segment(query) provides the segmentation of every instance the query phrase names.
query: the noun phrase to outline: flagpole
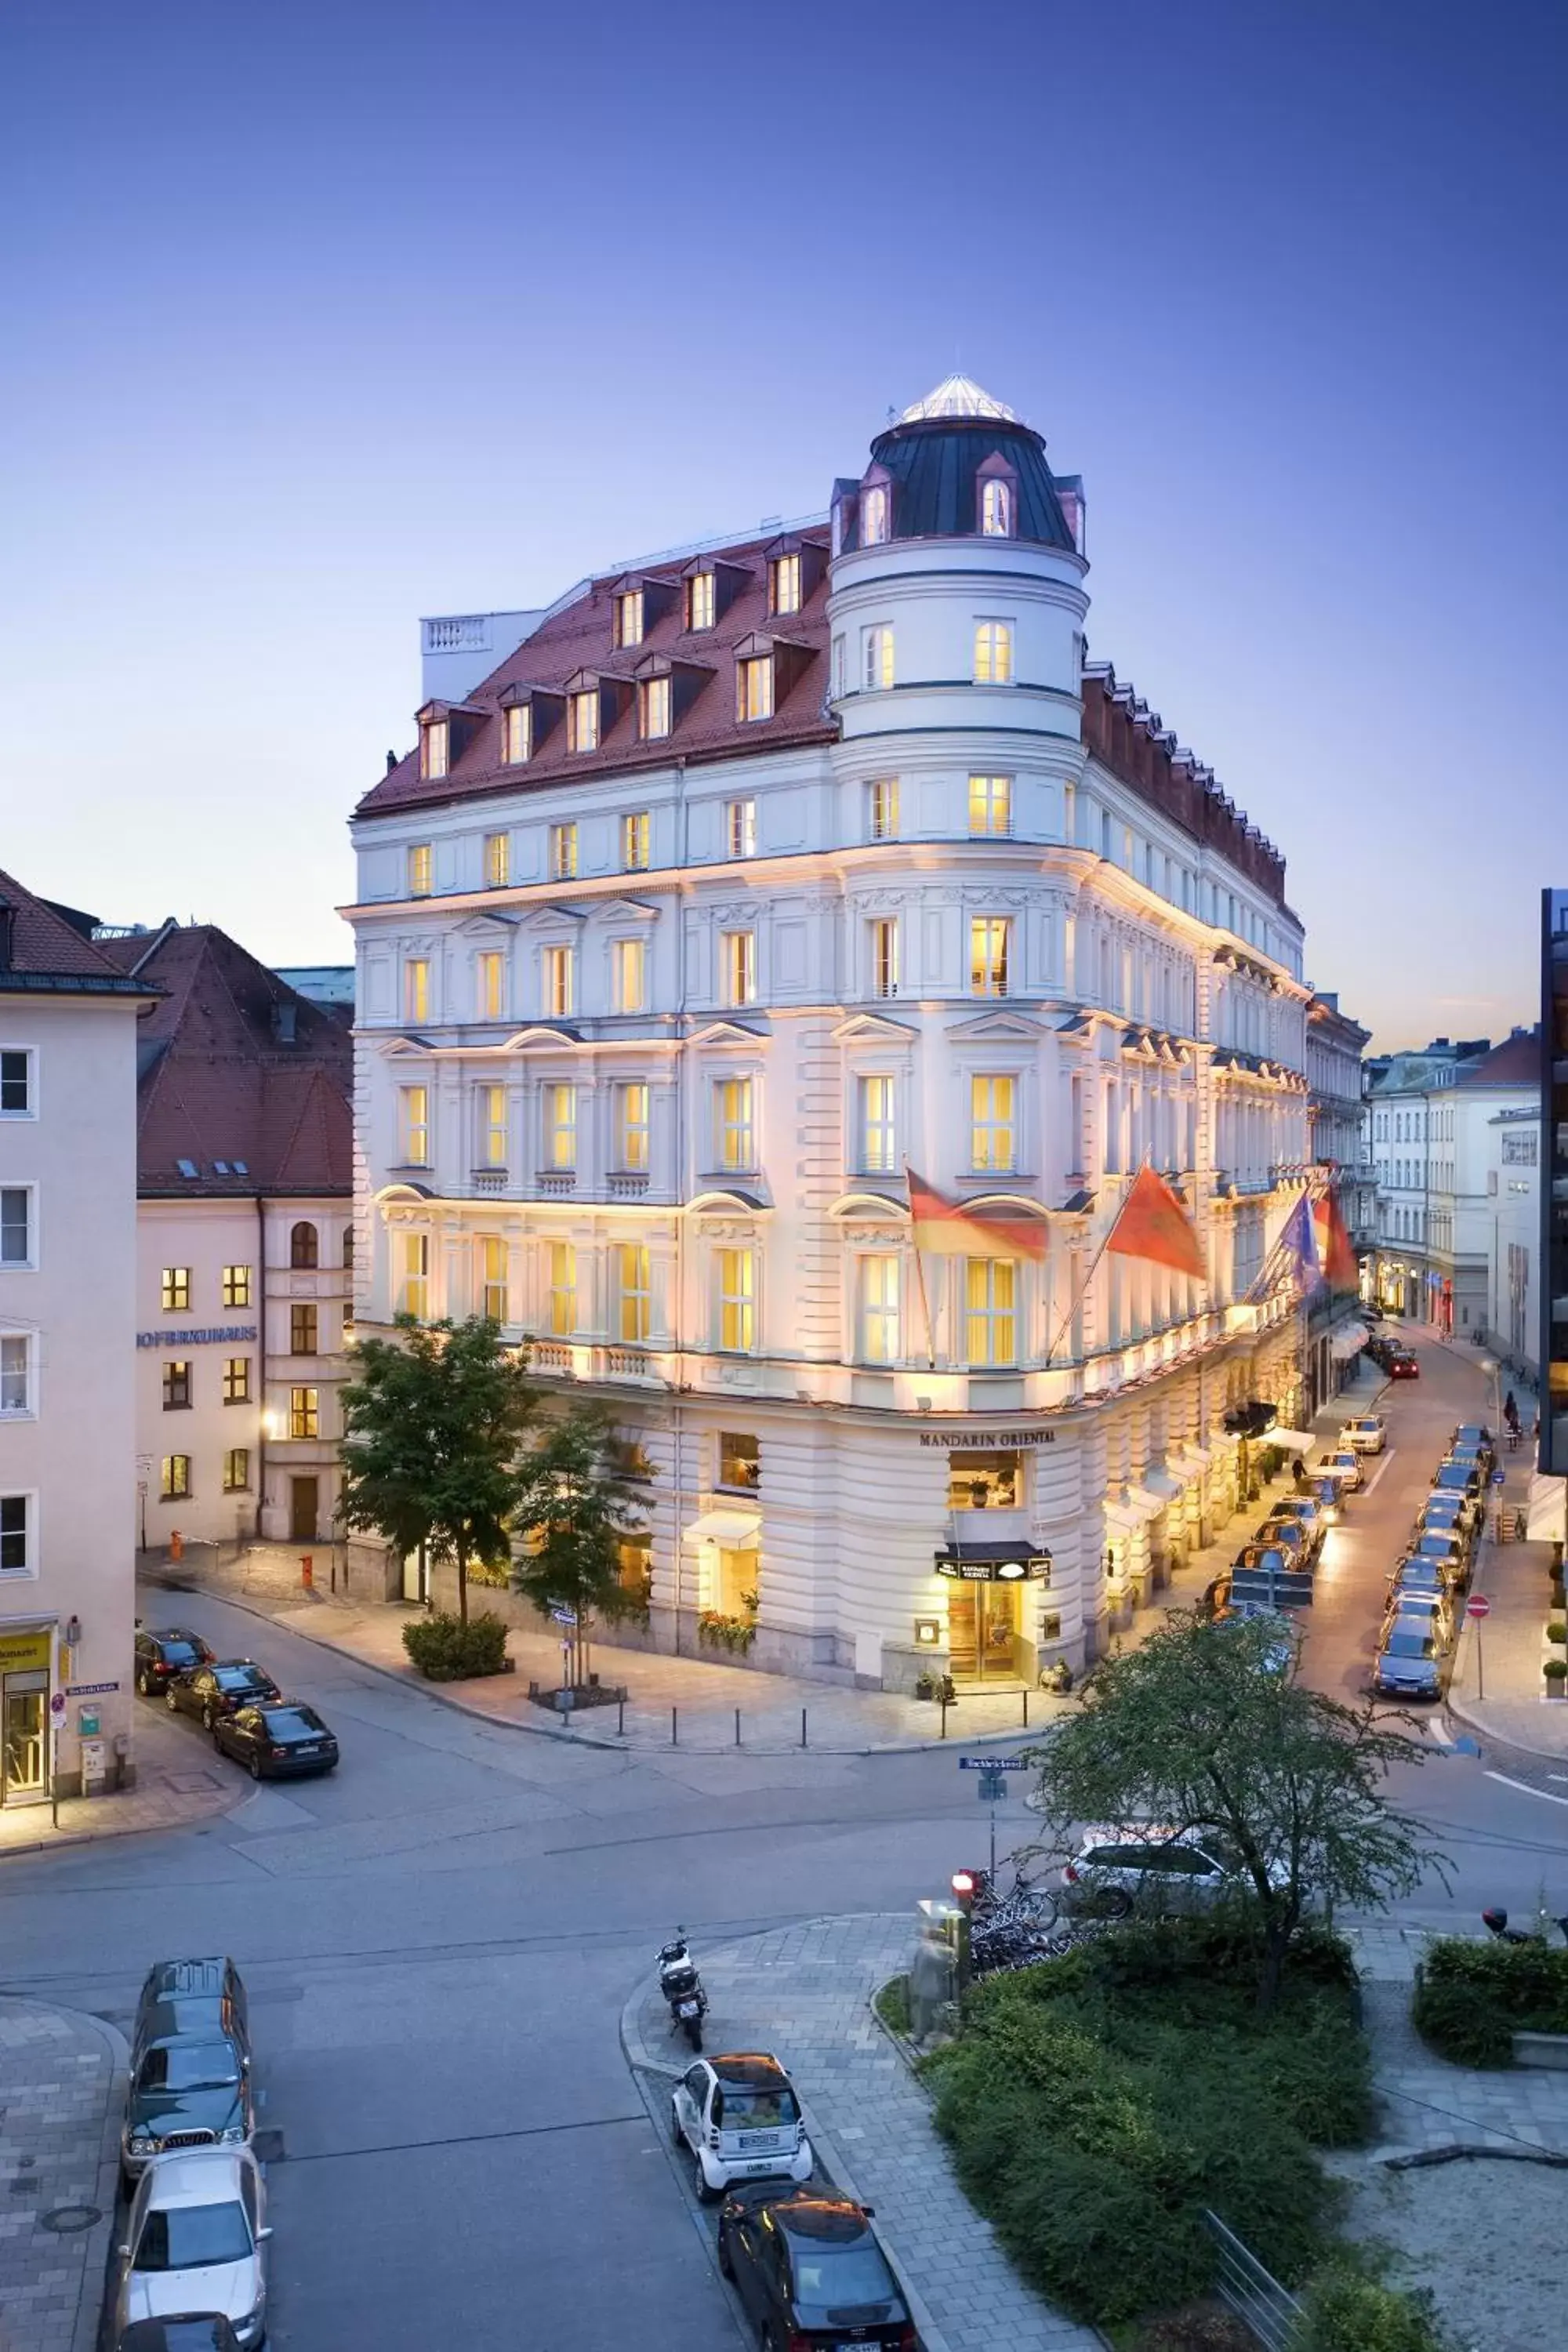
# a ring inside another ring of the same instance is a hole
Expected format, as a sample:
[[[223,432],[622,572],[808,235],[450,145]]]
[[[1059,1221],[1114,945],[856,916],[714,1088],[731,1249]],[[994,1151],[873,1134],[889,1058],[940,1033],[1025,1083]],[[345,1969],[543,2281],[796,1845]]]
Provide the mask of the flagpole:
[[[1087,1297],[1089,1289],[1115,1230],[1117,1219],[1113,1219],[1096,1252],[1075,1297],[1071,1296],[1071,1284],[1069,1273],[1069,1305],[1047,1349],[1043,1368],[1047,1369],[1064,1333]]]
[[[915,1265],[917,1286],[925,1324],[927,1338],[928,1369],[935,1371],[934,1330],[923,1263],[923,1255],[918,1243],[912,1239],[914,1222],[912,1198],[910,1207],[911,1223],[911,1244]],[[910,1167],[906,1160],[904,1166],[906,1186],[910,1186]]]

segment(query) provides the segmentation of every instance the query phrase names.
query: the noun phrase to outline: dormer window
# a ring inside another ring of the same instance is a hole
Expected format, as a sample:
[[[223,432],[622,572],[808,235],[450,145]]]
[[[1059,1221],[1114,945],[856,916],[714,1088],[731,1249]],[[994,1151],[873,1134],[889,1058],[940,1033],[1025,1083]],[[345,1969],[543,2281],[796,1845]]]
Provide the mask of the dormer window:
[[[671,679],[668,672],[640,678],[637,687],[637,730],[640,740],[650,740],[668,738],[671,731]]]
[[[1014,493],[1012,484],[1004,478],[993,478],[982,484],[981,530],[984,536],[1010,537],[1014,535]]]
[[[634,590],[617,594],[614,600],[613,643],[617,649],[634,647],[641,644],[645,634],[645,608],[642,590]]]
[[[860,501],[859,539],[862,548],[887,542],[889,535],[889,501],[888,488],[883,484],[872,484],[863,490]]]
[[[570,694],[567,702],[568,750],[575,754],[598,749],[600,722],[600,696],[597,686]]]
[[[531,758],[532,751],[532,712],[529,704],[518,704],[503,710],[503,755],[506,764],[522,764]]]
[[[737,719],[741,724],[770,719],[773,712],[773,661],[771,653],[738,660],[736,667],[737,690]]]
[[[769,564],[769,613],[774,616],[794,614],[802,608],[802,566],[799,553],[788,553],[772,560]]]
[[[685,626],[688,631],[703,631],[714,627],[716,614],[715,575],[711,570],[692,572],[687,579],[685,585]]]
[[[420,774],[426,780],[443,778],[448,773],[449,755],[449,725],[445,719],[433,719],[423,723],[420,731]]]

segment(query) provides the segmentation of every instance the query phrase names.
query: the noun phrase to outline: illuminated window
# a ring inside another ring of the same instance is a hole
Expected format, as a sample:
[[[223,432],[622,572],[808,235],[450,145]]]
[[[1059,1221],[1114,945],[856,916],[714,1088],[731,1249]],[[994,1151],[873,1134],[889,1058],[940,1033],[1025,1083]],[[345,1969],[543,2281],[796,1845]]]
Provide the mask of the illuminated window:
[[[549,830],[549,870],[552,878],[557,880],[575,878],[578,868],[578,849],[577,826],[574,821],[552,824]]]
[[[898,1361],[900,1353],[900,1271],[899,1258],[891,1254],[864,1256],[860,1261],[861,1356],[865,1361],[890,1364]]]
[[[313,1304],[295,1301],[290,1305],[290,1337],[289,1350],[290,1354],[312,1356],[318,1352],[319,1331],[318,1307]]]
[[[429,895],[433,886],[433,850],[429,844],[409,846],[406,855],[406,884],[408,896],[416,897]]]
[[[508,1103],[505,1085],[485,1084],[479,1088],[479,1138],[482,1164],[493,1168],[505,1167],[508,1157]]]
[[[181,1454],[161,1458],[161,1497],[164,1500],[187,1498],[191,1492],[191,1458]]]
[[[802,600],[802,572],[800,556],[796,553],[777,558],[769,563],[769,610],[773,615],[790,614],[800,611]]]
[[[649,1337],[651,1303],[649,1251],[643,1244],[617,1244],[617,1316],[619,1339],[626,1344],[645,1344]]]
[[[867,788],[867,823],[868,838],[873,841],[889,840],[897,837],[899,827],[899,786],[896,779],[883,779],[871,782]]]
[[[408,1167],[427,1166],[429,1160],[428,1091],[425,1086],[411,1086],[401,1088],[403,1163]]]
[[[189,1267],[167,1267],[163,1270],[161,1283],[161,1304],[163,1311],[187,1311],[191,1305],[191,1275]]]
[[[164,1411],[191,1409],[192,1403],[192,1368],[189,1360],[166,1361],[163,1369],[163,1407]]]
[[[625,814],[621,821],[621,860],[623,871],[647,870],[650,861],[650,816],[647,811]]]
[[[633,1082],[617,1086],[615,1095],[615,1144],[616,1166],[622,1172],[647,1172],[649,1162],[649,1092],[646,1083]]]
[[[976,1171],[1012,1171],[1016,1165],[1016,1083],[1012,1076],[973,1076],[971,1080],[971,1166]]]
[[[875,997],[888,998],[897,994],[899,985],[899,925],[896,918],[873,919],[868,927],[871,992]]]
[[[477,995],[479,1018],[496,1021],[504,1015],[504,958],[500,951],[484,951],[477,959]]]
[[[685,583],[685,626],[689,631],[708,630],[715,625],[715,574],[710,571],[692,574]]]
[[[1009,624],[998,621],[982,621],[976,626],[974,639],[973,675],[976,682],[1005,683],[1011,681],[1013,670],[1012,628]]]
[[[575,1250],[572,1243],[553,1242],[548,1244],[548,1322],[550,1332],[558,1337],[569,1336],[576,1328]]]
[[[755,1254],[750,1248],[727,1248],[718,1251],[719,1348],[723,1352],[751,1353],[754,1344],[755,1293]]]
[[[424,1022],[429,1018],[429,992],[430,964],[425,958],[408,959],[405,964],[405,1017],[411,1022]]]
[[[860,503],[860,523],[859,537],[861,545],[867,547],[886,542],[889,536],[889,493],[884,486],[872,486],[863,491]]]
[[[504,1325],[509,1320],[509,1307],[506,1243],[500,1236],[480,1236],[477,1244],[477,1271],[479,1313],[485,1319]]]
[[[895,679],[895,657],[894,633],[890,625],[879,625],[865,629],[862,640],[863,656],[862,672],[863,683],[867,688],[891,688]]]
[[[319,1391],[314,1386],[294,1386],[289,1391],[289,1432],[290,1439],[299,1440],[315,1439],[320,1435]]]
[[[438,779],[447,776],[448,766],[449,730],[446,720],[432,720],[421,728],[420,759],[421,775],[427,779]]]
[[[545,1121],[544,1162],[547,1171],[573,1171],[576,1165],[577,1114],[577,1087],[572,1083],[556,1083],[546,1086],[543,1091]]]
[[[574,1003],[574,950],[568,945],[547,947],[543,953],[544,1005],[547,1016],[562,1019],[572,1014]]]
[[[993,478],[984,482],[982,492],[981,529],[984,536],[1012,536],[1014,528],[1014,504],[1012,486],[1005,481]]]
[[[668,674],[639,680],[637,688],[637,721],[639,737],[644,740],[668,738],[671,730],[671,681]]]
[[[504,714],[504,760],[507,764],[525,763],[531,756],[532,745],[531,709],[527,703],[509,706]]]
[[[1005,836],[1011,833],[1012,823],[1012,778],[1005,776],[971,774],[968,784],[969,831],[972,836]]]
[[[751,857],[756,854],[757,843],[756,805],[752,799],[728,802],[725,810],[725,827],[728,854],[731,858]]]
[[[860,1161],[862,1171],[868,1173],[889,1173],[897,1167],[895,1119],[895,1081],[889,1076],[869,1076],[858,1080]]]
[[[1010,1259],[967,1258],[962,1261],[965,1297],[965,1357],[971,1366],[989,1367],[1008,1366],[1016,1362],[1016,1262]]]
[[[971,993],[975,996],[1002,997],[1007,993],[1012,919],[995,917],[973,917],[970,924]]]
[[[613,641],[617,648],[634,647],[642,642],[645,629],[644,598],[641,590],[619,593],[614,600]]]
[[[639,1013],[646,1009],[647,994],[646,963],[647,958],[646,942],[640,938],[615,940],[611,946],[613,1005],[616,1012],[625,1013]]]
[[[731,1007],[745,1006],[755,999],[755,934],[749,929],[721,934],[721,960],[724,1004]]]
[[[405,1234],[401,1238],[401,1276],[398,1310],[424,1320],[428,1309],[429,1236],[423,1234]]]
[[[598,689],[595,688],[575,692],[567,698],[568,751],[580,753],[596,749],[599,741],[600,701]]]
[[[486,885],[489,887],[503,887],[509,886],[510,879],[510,838],[507,833],[497,833],[484,836],[484,873]]]
[[[755,1147],[752,1111],[752,1085],[749,1077],[718,1081],[714,1087],[715,1132],[717,1167],[725,1173],[750,1172],[755,1168]]]
[[[765,719],[773,714],[773,667],[772,656],[746,657],[737,663],[737,720],[742,723]]]
[[[232,1449],[226,1452],[223,1458],[223,1490],[230,1493],[246,1491],[250,1486],[249,1454],[248,1449]]]
[[[225,1405],[249,1402],[251,1396],[251,1360],[247,1357],[226,1359],[223,1379],[222,1401]]]
[[[247,1307],[251,1305],[252,1270],[248,1265],[230,1265],[223,1267],[221,1278],[222,1302],[226,1307],[234,1308]]]

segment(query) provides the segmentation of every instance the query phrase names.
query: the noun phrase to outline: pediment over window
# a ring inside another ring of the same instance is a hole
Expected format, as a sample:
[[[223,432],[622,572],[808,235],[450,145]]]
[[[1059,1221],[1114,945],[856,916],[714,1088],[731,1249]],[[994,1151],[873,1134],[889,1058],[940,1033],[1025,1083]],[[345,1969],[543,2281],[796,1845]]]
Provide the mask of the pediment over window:
[[[875,1014],[858,1013],[848,1017],[835,1027],[830,1034],[834,1042],[842,1044],[888,1042],[907,1045],[912,1044],[917,1034],[911,1026]]]
[[[507,939],[516,930],[521,919],[518,915],[500,910],[486,910],[476,913],[456,927],[453,936],[461,939],[478,938],[495,940]]]
[[[433,1042],[416,1033],[402,1033],[379,1044],[376,1050],[385,1058],[395,1058],[411,1055],[426,1058],[436,1050]]]
[[[582,1043],[580,1034],[575,1028],[563,1024],[534,1024],[514,1033],[503,1041],[501,1050],[505,1052],[524,1052],[574,1048]]]
[[[552,925],[581,926],[588,919],[585,908],[558,902],[543,902],[519,914],[517,923],[520,929],[537,929]]]
[[[739,1191],[716,1190],[698,1194],[685,1206],[688,1215],[708,1214],[752,1216],[766,1213],[767,1205],[759,1196]]]
[[[693,1034],[689,1042],[694,1045],[757,1045],[768,1042],[768,1033],[729,1021],[720,1020],[712,1023]]]
[[[1045,1024],[1017,1013],[999,1012],[964,1020],[950,1025],[945,1033],[951,1039],[965,1041],[1038,1040],[1050,1033]]]
[[[892,1197],[867,1192],[857,1192],[842,1194],[827,1207],[826,1214],[830,1219],[842,1223],[873,1223],[908,1227],[910,1213],[906,1203]]]
[[[659,919],[660,908],[656,905],[626,897],[617,897],[611,899],[595,902],[592,909],[593,919],[601,920],[612,918],[618,920],[629,919],[652,923]]]

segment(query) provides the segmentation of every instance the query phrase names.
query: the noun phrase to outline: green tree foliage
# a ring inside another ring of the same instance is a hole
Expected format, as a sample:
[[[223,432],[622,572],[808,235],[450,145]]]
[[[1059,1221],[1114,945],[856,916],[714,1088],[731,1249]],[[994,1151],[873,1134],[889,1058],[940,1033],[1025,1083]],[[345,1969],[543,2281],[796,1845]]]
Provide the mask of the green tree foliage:
[[[1568,1949],[1542,1941],[1513,1945],[1451,1938],[1434,1942],[1422,1963],[1412,2007],[1413,2021],[1427,2043],[1454,2063],[1475,2067],[1507,2067],[1512,2064],[1512,2036],[1517,2032],[1568,2033]]]
[[[468,1622],[468,1570],[470,1562],[499,1563],[510,1555],[510,1523],[519,1493],[518,1451],[536,1412],[537,1398],[517,1353],[501,1346],[497,1324],[481,1318],[426,1323],[400,1315],[396,1340],[367,1339],[357,1351],[358,1375],[342,1391],[345,1427],[340,1516],[348,1528],[381,1534],[403,1555],[424,1547],[430,1559],[456,1565],[459,1621]]]
[[[1035,1750],[1047,1849],[1072,1851],[1079,1823],[1145,1822],[1216,1842],[1234,1864],[1238,1892],[1258,1928],[1257,1996],[1263,2008],[1277,2000],[1288,1951],[1314,1911],[1343,1905],[1368,1910],[1414,1889],[1426,1866],[1443,1866],[1414,1821],[1387,1803],[1382,1783],[1390,1767],[1424,1761],[1424,1749],[1366,1704],[1352,1708],[1309,1688],[1277,1664],[1278,1630],[1267,1622],[1209,1624],[1182,1614],[1152,1633],[1139,1648],[1107,1660],[1089,1678],[1081,1712],[1059,1724],[1047,1746]]]
[[[622,1469],[626,1450],[602,1409],[584,1408],[544,1428],[521,1466],[514,1525],[531,1547],[512,1563],[513,1584],[543,1617],[558,1607],[574,1611],[576,1622],[571,1634],[573,1681],[582,1683],[589,1627],[593,1617],[610,1622],[642,1615],[646,1605],[641,1590],[630,1591],[622,1583],[619,1546],[644,1526],[643,1508],[637,1488]]]

